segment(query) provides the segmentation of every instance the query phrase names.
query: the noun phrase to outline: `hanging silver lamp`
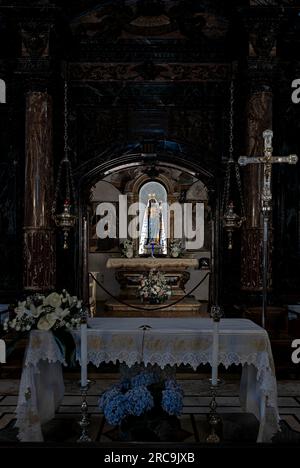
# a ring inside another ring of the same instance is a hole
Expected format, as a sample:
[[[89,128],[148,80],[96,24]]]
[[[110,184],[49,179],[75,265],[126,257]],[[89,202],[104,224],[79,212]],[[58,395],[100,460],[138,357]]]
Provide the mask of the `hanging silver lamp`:
[[[64,91],[64,156],[60,162],[58,170],[57,182],[56,182],[54,198],[52,206],[52,215],[57,227],[63,231],[64,239],[63,248],[68,250],[68,240],[70,231],[74,228],[77,218],[74,212],[75,198],[74,180],[73,179],[71,163],[68,156],[68,110],[67,106],[68,88],[67,83],[65,80]],[[63,200],[61,213],[57,210],[59,194]]]
[[[230,87],[230,123],[229,146],[229,157],[227,163],[225,178],[224,191],[222,203],[222,215],[223,227],[228,237],[228,250],[232,250],[233,246],[233,233],[240,228],[245,219],[245,213],[243,197],[241,180],[238,163],[234,161],[233,156],[233,117],[234,95],[233,80]],[[231,182],[231,178],[235,176],[237,186],[240,199],[241,215],[238,215],[235,211],[235,207],[233,202],[230,198],[232,189]]]

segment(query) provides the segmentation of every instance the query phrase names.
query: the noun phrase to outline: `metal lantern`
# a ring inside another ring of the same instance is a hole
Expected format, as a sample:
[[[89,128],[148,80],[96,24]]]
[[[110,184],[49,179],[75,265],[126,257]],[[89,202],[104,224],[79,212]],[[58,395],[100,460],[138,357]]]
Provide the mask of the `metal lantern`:
[[[66,199],[64,202],[63,207],[63,212],[54,216],[56,225],[63,231],[64,235],[64,241],[63,248],[66,249],[68,248],[68,239],[69,233],[72,228],[74,228],[76,221],[77,217],[76,216],[71,214],[71,207],[70,200]]]
[[[230,91],[230,124],[229,147],[229,158],[227,162],[227,166],[225,178],[224,193],[222,204],[222,213],[223,227],[228,236],[228,250],[232,250],[233,246],[233,232],[240,228],[245,218],[245,213],[242,189],[241,180],[238,163],[234,161],[233,156],[233,106],[234,102],[233,91],[233,82],[231,82]],[[232,187],[231,186],[231,177],[235,177],[240,199],[241,215],[236,214],[234,204],[230,197]]]
[[[234,212],[234,205],[232,201],[227,205],[227,206],[226,210],[223,216],[223,227],[226,232],[227,232],[228,236],[228,250],[232,250],[233,246],[233,232],[239,228],[240,228],[243,222],[243,220],[238,214]]]
[[[68,250],[68,239],[70,231],[75,225],[77,217],[72,211],[72,201],[75,205],[75,193],[71,162],[68,157],[68,141],[67,96],[67,82],[65,82],[64,91],[64,156],[59,165],[57,181],[55,189],[55,193],[52,208],[52,215],[56,225],[58,228],[62,229],[64,236],[64,241],[63,248]],[[57,212],[57,206],[59,193],[64,190],[65,191],[63,204],[61,212]]]

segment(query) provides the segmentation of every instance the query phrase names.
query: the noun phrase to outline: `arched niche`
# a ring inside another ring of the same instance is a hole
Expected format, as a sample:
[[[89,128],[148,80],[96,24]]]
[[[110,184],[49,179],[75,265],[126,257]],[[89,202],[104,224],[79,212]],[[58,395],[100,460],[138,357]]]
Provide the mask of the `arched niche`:
[[[98,280],[101,280],[101,274],[104,278],[104,283],[110,291],[114,279],[111,273],[102,268],[96,258],[98,254],[92,254],[88,252],[88,245],[85,240],[89,238],[89,224],[85,221],[88,206],[91,201],[99,201],[99,197],[103,198],[103,193],[107,194],[106,189],[110,183],[116,188],[112,190],[115,196],[119,193],[128,197],[128,204],[138,201],[140,187],[149,180],[156,180],[162,183],[167,191],[169,203],[185,200],[199,200],[206,203],[206,213],[213,212],[209,217],[207,225],[207,242],[201,250],[195,251],[191,250],[186,252],[187,258],[195,258],[210,257],[212,253],[215,257],[217,253],[217,243],[211,244],[212,234],[215,229],[215,223],[210,220],[216,215],[215,206],[212,202],[211,194],[216,192],[210,191],[208,196],[208,187],[215,186],[213,176],[206,170],[187,159],[183,159],[174,155],[171,160],[169,155],[160,154],[158,162],[151,166],[148,161],[144,161],[139,154],[128,154],[118,157],[114,153],[109,159],[106,153],[105,162],[98,163],[88,167],[82,166],[78,172],[80,199],[78,231],[78,267],[77,283],[83,297],[88,298],[88,271],[98,271]],[[191,274],[190,280],[187,288],[198,281],[199,272],[195,270]],[[119,248],[106,254],[118,258],[121,254],[121,249]],[[212,297],[217,289],[217,276],[212,283],[211,293]],[[196,291],[199,293],[199,300],[209,293],[202,291],[202,287]],[[112,201],[106,198],[112,198],[105,194],[105,201]],[[136,249],[134,255],[138,255]],[[121,176],[126,173],[126,177]],[[196,185],[199,180],[200,184]],[[102,256],[106,255],[105,251]],[[117,294],[116,290],[112,291]]]

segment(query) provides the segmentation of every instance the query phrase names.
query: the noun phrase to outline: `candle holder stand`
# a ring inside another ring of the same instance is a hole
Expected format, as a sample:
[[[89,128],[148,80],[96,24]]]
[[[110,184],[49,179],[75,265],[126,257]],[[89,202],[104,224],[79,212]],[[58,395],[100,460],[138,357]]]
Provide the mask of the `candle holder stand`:
[[[221,426],[222,421],[221,417],[217,414],[217,406],[216,397],[218,388],[221,382],[219,379],[217,385],[212,385],[210,380],[210,384],[211,400],[209,406],[210,410],[207,416],[207,420],[210,427],[210,432],[206,439],[206,443],[214,443],[212,444],[220,443],[221,439],[217,431]]]
[[[217,341],[215,345],[215,338],[213,344],[212,373],[212,377],[210,380],[210,384],[211,400],[209,406],[210,410],[207,416],[207,420],[210,427],[210,432],[206,440],[207,443],[218,443],[221,441],[220,437],[217,432],[217,429],[220,428],[222,421],[221,417],[217,413],[217,406],[216,397],[219,386],[221,382],[217,377],[217,371],[214,375],[214,363],[216,359],[217,365],[216,371],[218,367],[219,343],[219,331],[217,331]],[[213,321],[215,326],[219,323],[223,313],[222,309],[217,305],[212,305],[210,315]],[[214,347],[214,346],[216,346],[216,352]]]
[[[88,434],[88,430],[90,423],[88,412],[87,395],[89,389],[91,384],[91,380],[87,380],[87,382],[86,386],[82,386],[80,381],[79,385],[81,393],[81,401],[82,399],[81,408],[81,420],[79,421],[79,425],[81,429],[81,434],[77,442],[82,443],[87,443],[92,441]]]

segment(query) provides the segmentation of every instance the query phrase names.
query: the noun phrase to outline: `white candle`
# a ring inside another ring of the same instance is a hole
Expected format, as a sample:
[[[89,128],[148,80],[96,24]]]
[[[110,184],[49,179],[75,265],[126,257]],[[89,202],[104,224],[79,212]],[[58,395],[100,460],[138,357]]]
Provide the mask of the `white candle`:
[[[82,388],[87,386],[87,324],[82,322],[81,327],[81,384]]]
[[[212,386],[216,386],[218,382],[218,365],[219,345],[219,321],[213,321],[213,335],[212,356]]]

